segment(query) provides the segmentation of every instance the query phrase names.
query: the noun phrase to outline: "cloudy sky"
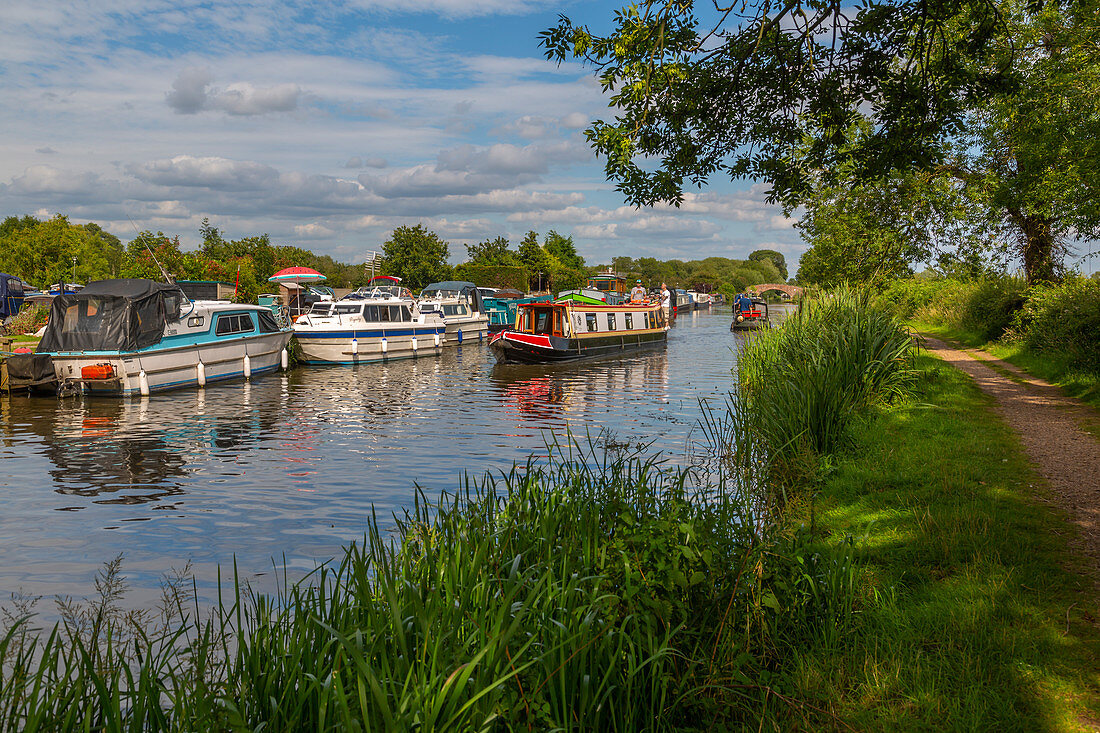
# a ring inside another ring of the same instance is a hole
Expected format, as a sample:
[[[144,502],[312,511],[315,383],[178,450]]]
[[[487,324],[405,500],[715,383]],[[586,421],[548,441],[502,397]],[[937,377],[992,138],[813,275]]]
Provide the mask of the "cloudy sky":
[[[137,228],[163,231],[194,247],[204,216],[231,238],[268,232],[276,243],[294,244],[352,262],[379,248],[395,226],[422,223],[451,242],[452,261],[465,257],[464,243],[504,235],[517,242],[527,230],[570,233],[589,262],[607,262],[616,255],[694,258],[714,255],[741,257],[760,247],[779,249],[793,262],[804,247],[781,210],[764,204],[764,187],[720,181],[689,195],[682,209],[625,207],[582,137],[589,120],[611,116],[590,69],[544,61],[536,34],[555,24],[559,12],[606,32],[615,3],[531,0],[240,0],[227,4],[195,0],[5,1],[0,4],[0,215],[67,213],[75,222],[94,221],[127,240]]]

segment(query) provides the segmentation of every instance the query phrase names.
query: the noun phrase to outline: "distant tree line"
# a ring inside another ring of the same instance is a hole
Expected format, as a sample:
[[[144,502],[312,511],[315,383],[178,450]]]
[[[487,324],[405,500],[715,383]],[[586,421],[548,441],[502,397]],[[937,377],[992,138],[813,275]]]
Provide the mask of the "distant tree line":
[[[368,282],[372,271],[366,264],[346,264],[298,247],[273,244],[267,234],[229,240],[205,218],[200,229],[201,245],[195,250],[183,250],[178,237],[144,230],[127,243],[93,223],[77,225],[61,214],[43,221],[31,216],[9,217],[0,224],[0,271],[15,275],[37,287],[47,288],[56,283],[79,282],[119,277],[162,278],[160,267],[177,280],[211,280],[238,284],[236,300],[252,303],[260,293],[273,289],[266,279],[287,266],[305,266],[325,274],[327,286],[355,288]],[[692,261],[616,257],[609,263],[591,266],[579,255],[573,238],[551,230],[542,236],[529,230],[514,250],[506,237],[500,236],[466,246],[468,261],[454,267],[448,264],[449,243],[422,225],[396,227],[383,245],[380,273],[401,277],[404,284],[415,291],[434,281],[463,278],[484,286],[536,291],[558,291],[582,287],[588,276],[609,267],[629,279],[640,279],[652,289],[664,282],[671,287],[693,288],[710,292],[737,292],[752,284],[787,281],[787,266],[782,254],[772,250],[757,250],[746,261],[715,257]]]

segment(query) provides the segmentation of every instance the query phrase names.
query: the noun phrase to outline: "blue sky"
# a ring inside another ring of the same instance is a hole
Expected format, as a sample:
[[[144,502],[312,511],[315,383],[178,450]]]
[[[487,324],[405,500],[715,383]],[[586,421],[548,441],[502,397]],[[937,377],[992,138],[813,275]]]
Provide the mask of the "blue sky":
[[[0,5],[0,121],[0,215],[67,213],[75,222],[94,221],[128,240],[136,227],[164,231],[194,246],[204,216],[231,238],[268,232],[276,243],[295,244],[351,262],[380,247],[394,227],[422,223],[449,241],[453,262],[465,257],[464,244],[504,234],[515,242],[528,230],[570,233],[588,262],[606,262],[616,255],[692,258],[716,255],[742,258],[757,248],[779,249],[793,265],[803,248],[788,219],[764,201],[765,186],[719,180],[689,195],[683,207],[626,208],[582,138],[589,120],[611,116],[590,69],[546,62],[537,44],[537,33],[555,24],[559,12],[606,31],[615,3],[550,3],[537,0],[340,0],[322,3],[251,0],[223,4],[185,0],[116,0],[110,3],[8,0]]]

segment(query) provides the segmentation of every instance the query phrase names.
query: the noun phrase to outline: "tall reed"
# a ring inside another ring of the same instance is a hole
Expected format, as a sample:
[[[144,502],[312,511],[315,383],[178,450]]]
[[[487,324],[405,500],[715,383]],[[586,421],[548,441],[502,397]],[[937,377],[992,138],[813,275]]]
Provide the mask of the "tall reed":
[[[876,304],[868,292],[844,286],[805,303],[778,328],[759,333],[747,343],[739,359],[740,397],[747,401],[753,429],[759,434],[772,461],[792,461],[804,450],[819,454],[834,452],[843,442],[851,419],[873,403],[890,400],[906,393],[912,378],[910,334],[890,312]]]

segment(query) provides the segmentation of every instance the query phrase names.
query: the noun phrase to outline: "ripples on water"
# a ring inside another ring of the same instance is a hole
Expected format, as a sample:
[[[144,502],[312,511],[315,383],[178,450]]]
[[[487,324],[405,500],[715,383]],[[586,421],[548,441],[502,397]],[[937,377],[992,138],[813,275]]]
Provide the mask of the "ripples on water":
[[[462,471],[505,470],[533,453],[543,453],[547,432],[595,435],[606,429],[619,441],[656,440],[665,451],[681,456],[699,416],[698,399],[723,398],[732,388],[738,336],[729,333],[729,309],[684,315],[669,334],[667,349],[556,367],[496,364],[484,343],[446,349],[441,357],[353,367],[303,368],[245,383],[124,400],[0,396],[0,592],[87,594],[102,563],[123,551],[128,581],[138,589],[155,589],[162,573],[191,559],[201,585],[210,588],[218,566],[231,567],[234,557],[243,576],[269,571],[274,557],[304,571],[338,554],[341,544],[361,538],[372,505],[382,518],[411,502],[415,482],[430,494],[456,486]]]

